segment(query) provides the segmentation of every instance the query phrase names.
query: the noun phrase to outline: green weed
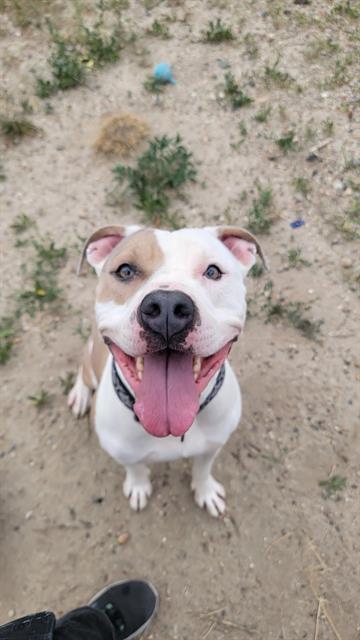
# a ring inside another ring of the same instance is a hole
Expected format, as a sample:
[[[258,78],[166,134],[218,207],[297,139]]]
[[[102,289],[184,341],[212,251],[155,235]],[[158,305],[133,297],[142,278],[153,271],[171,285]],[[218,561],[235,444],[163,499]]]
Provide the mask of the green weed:
[[[335,224],[336,228],[340,231],[347,240],[352,241],[360,239],[360,198],[356,197],[353,201],[349,209],[348,209],[341,215],[337,218]]]
[[[259,49],[257,45],[255,37],[250,33],[249,33],[244,36],[244,40],[245,52],[248,57],[253,60],[255,60],[259,55]]]
[[[279,56],[276,61],[272,66],[266,65],[264,76],[266,85],[276,84],[279,88],[287,88],[290,84],[294,82],[290,75],[286,72],[278,70],[278,65],[280,60]]]
[[[60,385],[62,389],[62,391],[64,395],[68,395],[74,384],[75,380],[75,376],[74,372],[70,371],[72,372],[67,372],[64,376],[60,376],[59,379]]]
[[[15,336],[15,332],[16,318],[8,316],[4,317],[0,320],[0,365],[4,365],[10,358],[14,342]]]
[[[300,302],[293,302],[285,303],[282,299],[274,300],[270,295],[263,307],[266,313],[266,322],[271,322],[280,319],[286,320],[290,324],[296,329],[305,337],[311,340],[317,340],[320,328],[323,323],[322,321],[312,321],[303,314],[306,310],[304,303]]]
[[[52,80],[37,78],[36,83],[36,94],[39,98],[44,99],[49,97],[53,94],[60,90],[67,90],[75,87],[83,83],[85,79],[85,69],[80,60],[80,54],[73,45],[58,39],[55,43],[55,49],[49,60],[52,73]]]
[[[54,49],[49,59],[52,77],[49,79],[37,78],[36,95],[44,100],[60,90],[65,91],[85,83],[87,69],[102,67],[106,64],[113,63],[119,59],[122,42],[120,35],[120,25],[116,26],[111,35],[103,35],[103,21],[104,7],[101,2],[98,7],[99,11],[98,18],[93,28],[86,27],[82,22],[79,27],[79,33],[77,41],[65,40],[50,23],[49,27]]]
[[[345,477],[338,475],[334,475],[327,479],[328,480],[323,480],[319,481],[319,486],[323,489],[324,497],[328,498],[333,496],[344,489],[347,481]]]
[[[256,122],[263,123],[267,122],[269,116],[272,110],[271,106],[267,106],[269,107],[263,107],[256,115],[255,113],[254,119]]]
[[[74,330],[74,334],[79,335],[83,342],[87,341],[90,335],[91,331],[91,326],[84,319],[80,319],[77,325]]]
[[[15,117],[11,118],[3,116],[0,116],[0,128],[3,136],[10,140],[15,141],[21,138],[35,136],[40,130],[29,120],[25,118],[19,117]]]
[[[143,85],[146,90],[151,93],[159,93],[163,92],[164,88],[168,83],[160,78],[151,75],[146,79]]]
[[[311,42],[305,52],[305,57],[310,61],[319,59],[321,57],[327,57],[330,55],[335,54],[340,52],[340,48],[339,44],[335,42],[330,38],[323,40],[318,38]]]
[[[235,80],[234,76],[231,72],[225,73],[225,84],[224,91],[225,97],[230,104],[232,109],[236,110],[243,107],[249,106],[253,101],[249,96],[245,94]]]
[[[30,288],[23,291],[18,294],[19,313],[24,311],[33,317],[37,309],[42,309],[45,303],[54,302],[60,295],[62,290],[58,287],[57,280],[57,275],[60,269],[65,263],[67,252],[65,247],[57,248],[52,240],[48,239],[42,243],[34,241],[34,245],[36,252],[36,258],[35,265],[30,275],[30,280],[31,284]]]
[[[345,2],[335,5],[332,10],[333,14],[342,16],[347,17],[351,19],[358,19],[360,16],[360,10],[352,5],[355,4],[349,0]]]
[[[14,232],[16,234],[21,234],[28,230],[36,225],[35,221],[32,219],[27,215],[23,213],[19,215],[18,215],[15,220],[13,224],[10,225],[10,227]]]
[[[226,41],[230,41],[234,39],[234,36],[232,32],[231,28],[223,24],[221,20],[218,17],[215,22],[209,21],[208,27],[204,34],[204,40],[209,43],[215,44]]]
[[[171,35],[168,26],[162,22],[158,21],[160,20],[155,19],[152,24],[150,28],[147,31],[148,34],[154,37],[158,37],[162,39],[167,39],[171,38]]]
[[[147,151],[139,158],[135,168],[118,164],[114,170],[115,178],[120,182],[127,180],[129,189],[135,197],[135,207],[142,211],[147,222],[158,224],[162,222],[166,223],[170,222],[168,211],[171,193],[176,194],[186,182],[195,180],[196,172],[191,153],[183,146],[181,138],[178,134],[174,139],[164,136],[150,141]]]
[[[25,99],[21,101],[21,106],[23,113],[28,114],[28,115],[33,113],[34,110],[28,99]]]
[[[275,142],[280,149],[281,149],[284,154],[286,154],[290,151],[296,151],[297,149],[297,144],[295,140],[295,132],[291,130],[283,136],[275,140]]]
[[[36,394],[28,396],[28,398],[37,409],[40,409],[49,404],[50,400],[50,395],[46,390],[42,389],[40,389]]]
[[[287,255],[289,268],[299,268],[303,266],[309,267],[311,264],[309,261],[305,260],[302,256],[302,250],[299,248],[294,248],[289,250]]]
[[[259,263],[255,263],[249,272],[249,276],[254,277],[252,278],[257,278],[261,277],[264,273],[264,269],[263,265]]]
[[[309,179],[308,179],[304,177],[298,177],[294,179],[293,183],[295,190],[295,191],[299,193],[305,197],[307,197],[311,191],[311,185]]]
[[[258,197],[253,200],[252,206],[248,214],[248,226],[249,230],[256,234],[268,234],[273,223],[273,219],[270,215],[269,216],[272,204],[272,190],[269,188],[265,189],[258,187]]]
[[[330,118],[326,118],[322,123],[322,127],[324,135],[328,137],[334,135],[334,129],[335,131],[334,123]]]

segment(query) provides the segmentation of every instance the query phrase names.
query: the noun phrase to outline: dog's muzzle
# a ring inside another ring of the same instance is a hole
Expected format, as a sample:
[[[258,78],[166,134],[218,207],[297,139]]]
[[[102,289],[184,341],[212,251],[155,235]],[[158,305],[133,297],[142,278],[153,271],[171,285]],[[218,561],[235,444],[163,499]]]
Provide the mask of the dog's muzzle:
[[[139,307],[138,312],[138,320],[145,332],[145,338],[150,340],[154,335],[162,341],[164,347],[171,347],[173,342],[178,343],[183,342],[195,324],[196,309],[194,303],[188,295],[180,291],[170,291],[156,290],[146,295]]]

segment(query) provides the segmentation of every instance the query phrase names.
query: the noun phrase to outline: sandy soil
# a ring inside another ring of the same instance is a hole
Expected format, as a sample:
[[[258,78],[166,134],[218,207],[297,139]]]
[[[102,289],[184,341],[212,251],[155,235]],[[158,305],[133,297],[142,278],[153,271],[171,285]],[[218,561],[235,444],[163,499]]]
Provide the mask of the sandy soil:
[[[44,102],[34,97],[33,71],[45,70],[49,47],[47,32],[31,26],[23,30],[1,15],[2,110],[11,110],[27,98],[35,108],[31,118],[43,134],[15,145],[1,141],[2,170],[7,179],[1,183],[1,304],[3,313],[12,311],[15,295],[25,285],[21,265],[32,261],[32,246],[17,248],[11,224],[21,212],[37,220],[37,231],[31,236],[50,234],[58,245],[69,247],[69,259],[60,274],[63,300],[32,318],[23,316],[19,340],[8,363],[1,369],[0,486],[0,620],[49,607],[60,613],[82,603],[107,582],[142,575],[156,583],[161,595],[161,607],[150,637],[159,640],[181,640],[196,638],[355,640],[360,637],[359,399],[360,357],[358,334],[360,311],[356,288],[359,278],[359,241],[349,241],[335,226],[359,193],[358,164],[346,165],[348,159],[359,160],[359,19],[331,12],[336,3],[320,1],[307,5],[276,2],[163,2],[149,12],[137,1],[124,12],[125,24],[139,35],[136,43],[123,51],[119,63],[89,75],[87,85],[52,97],[53,113],[45,113]],[[145,512],[132,514],[122,493],[123,470],[101,450],[86,418],[77,422],[68,411],[59,378],[77,367],[83,344],[77,330],[80,320],[90,323],[95,278],[74,276],[81,240],[102,223],[139,220],[139,213],[129,204],[107,207],[115,160],[96,156],[91,146],[103,114],[116,110],[127,111],[145,118],[155,135],[180,133],[198,164],[198,181],[186,190],[186,202],[175,201],[173,208],[190,225],[231,221],[245,225],[258,182],[273,189],[276,222],[262,242],[271,264],[271,275],[249,281],[250,308],[256,309],[232,358],[243,392],[244,414],[239,428],[217,461],[216,474],[228,491],[228,510],[225,519],[216,522],[194,505],[190,490],[189,462],[154,467],[154,496]],[[307,339],[285,321],[269,324],[260,308],[264,284],[271,277],[276,296],[310,305],[306,316],[323,321],[317,341]],[[222,90],[224,60],[254,100],[250,108],[231,111],[216,100]],[[172,63],[177,82],[156,100],[142,85],[154,63],[164,60]],[[232,25],[237,40],[212,46],[200,41],[208,19],[219,17]],[[279,69],[289,73],[303,90],[264,83],[264,66],[273,64],[280,53]],[[154,19],[168,16],[172,39],[162,40],[145,34]],[[327,499],[318,483],[335,475],[346,478],[346,488]],[[299,148],[284,155],[273,141],[291,129],[296,132]],[[287,252],[297,247],[312,265],[289,269]],[[352,54],[344,81],[327,82],[346,55]],[[50,394],[50,403],[38,410],[28,399],[42,387]],[[294,191],[294,178],[307,177],[312,190],[307,197]],[[273,108],[266,124],[254,121],[254,115],[267,104]],[[258,47],[258,58],[250,57],[248,33]],[[328,117],[334,124],[333,135],[326,135],[323,123]],[[293,231],[289,223],[300,216],[306,224]],[[329,38],[341,48],[334,54],[325,47]],[[126,545],[116,543],[119,533],[131,534]],[[318,161],[306,161],[313,148],[317,146]],[[314,43],[322,42],[324,49],[314,56]],[[246,125],[247,136],[239,132],[239,123]]]

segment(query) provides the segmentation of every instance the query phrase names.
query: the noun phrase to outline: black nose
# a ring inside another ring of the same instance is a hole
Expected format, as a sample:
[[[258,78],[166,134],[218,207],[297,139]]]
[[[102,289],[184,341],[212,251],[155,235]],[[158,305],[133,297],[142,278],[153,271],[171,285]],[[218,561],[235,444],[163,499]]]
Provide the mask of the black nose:
[[[139,308],[139,320],[144,329],[150,330],[162,336],[168,344],[171,339],[176,335],[186,330],[189,331],[194,324],[195,308],[194,304],[189,296],[180,291],[167,291],[157,290],[145,296]]]

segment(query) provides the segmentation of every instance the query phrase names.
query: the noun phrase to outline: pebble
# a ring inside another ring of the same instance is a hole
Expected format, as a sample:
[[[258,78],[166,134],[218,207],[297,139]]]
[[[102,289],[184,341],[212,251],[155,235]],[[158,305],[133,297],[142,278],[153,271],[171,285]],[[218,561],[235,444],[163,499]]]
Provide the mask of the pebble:
[[[341,266],[346,269],[351,267],[352,266],[352,262],[351,258],[347,257],[343,257],[341,261]]]
[[[333,185],[335,189],[335,190],[339,191],[343,191],[345,187],[344,183],[340,180],[336,180]]]
[[[120,534],[119,535],[117,538],[117,543],[120,545],[126,544],[130,537],[130,535],[128,532],[124,532]]]
[[[9,618],[13,618],[15,615],[15,611],[12,609],[11,608],[8,612],[8,616]]]

